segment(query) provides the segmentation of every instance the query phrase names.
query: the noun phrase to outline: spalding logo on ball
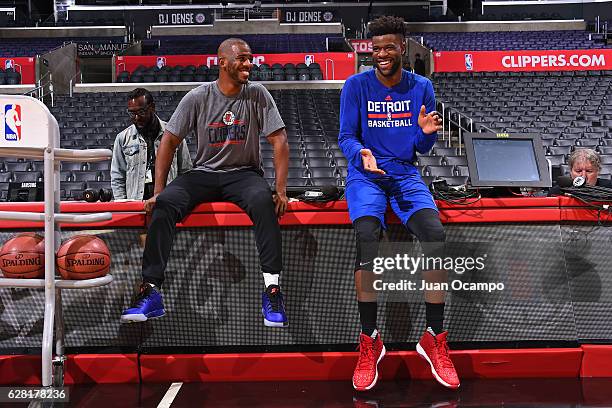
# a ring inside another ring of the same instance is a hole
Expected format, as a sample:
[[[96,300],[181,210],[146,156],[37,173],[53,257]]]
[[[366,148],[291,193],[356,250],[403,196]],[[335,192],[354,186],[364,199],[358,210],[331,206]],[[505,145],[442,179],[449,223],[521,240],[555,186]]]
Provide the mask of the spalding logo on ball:
[[[109,272],[110,266],[110,253],[108,248],[104,241],[96,236],[88,235],[77,235],[63,242],[57,253],[57,268],[62,278],[75,280],[96,278],[104,276]]]
[[[44,238],[40,235],[33,233],[21,233],[16,236],[5,243],[0,250],[0,268],[5,278],[16,278],[31,279],[44,277]]]

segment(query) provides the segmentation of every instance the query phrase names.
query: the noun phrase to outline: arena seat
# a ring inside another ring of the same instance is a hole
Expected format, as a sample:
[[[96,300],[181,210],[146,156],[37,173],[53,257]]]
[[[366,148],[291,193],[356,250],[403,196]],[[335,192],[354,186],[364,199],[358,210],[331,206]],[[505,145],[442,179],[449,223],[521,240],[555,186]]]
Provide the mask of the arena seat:
[[[570,137],[575,135],[566,135],[569,137],[565,138],[559,138],[555,139],[553,144],[551,145],[554,146],[574,146],[576,143],[577,137]]]
[[[428,156],[418,155],[417,158],[417,164],[423,166],[427,166],[431,165],[435,166],[439,166],[443,164],[443,157],[441,156]]]
[[[550,154],[546,156],[553,166],[557,165],[566,164],[566,155],[562,154],[556,154],[552,155]]]
[[[589,38],[591,33],[583,30],[559,30],[555,31],[510,31],[488,32],[438,32],[410,33],[409,36],[418,38],[422,37],[426,46],[436,51],[469,50],[477,51],[488,50],[517,50],[544,49],[563,50],[601,48],[605,48],[605,44]],[[570,71],[564,75],[574,76],[574,73]],[[555,76],[564,74],[553,74]]]
[[[80,200],[82,197],[82,192],[85,188],[85,183],[81,182],[65,182],[61,184],[60,191],[60,196],[62,200]]]
[[[467,160],[466,156],[445,156],[443,160],[447,165],[467,165]]]
[[[447,177],[454,176],[454,170],[453,166],[449,166],[441,165],[438,166],[434,165],[428,165],[425,170],[425,174],[428,175],[436,177]]]
[[[458,165],[454,166],[454,171],[455,175],[462,176],[469,176],[469,170],[467,165]]]

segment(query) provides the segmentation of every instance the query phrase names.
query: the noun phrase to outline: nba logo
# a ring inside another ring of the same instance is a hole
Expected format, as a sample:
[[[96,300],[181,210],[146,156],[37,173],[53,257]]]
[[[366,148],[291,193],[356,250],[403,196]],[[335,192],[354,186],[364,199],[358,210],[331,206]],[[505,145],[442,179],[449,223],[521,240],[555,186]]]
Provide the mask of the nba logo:
[[[21,106],[17,104],[7,104],[4,109],[5,113],[5,140],[10,141],[16,141],[21,139]]]
[[[8,60],[5,60],[5,70],[12,69],[14,69],[14,60],[10,59],[6,59]]]
[[[473,55],[471,54],[465,54],[465,66],[467,71],[469,71],[473,70]]]
[[[315,61],[315,56],[313,55],[306,55],[305,58],[305,63],[308,67],[312,62],[313,64]]]
[[[164,57],[157,57],[157,60],[156,65],[158,69],[160,69],[166,65],[166,58]]]

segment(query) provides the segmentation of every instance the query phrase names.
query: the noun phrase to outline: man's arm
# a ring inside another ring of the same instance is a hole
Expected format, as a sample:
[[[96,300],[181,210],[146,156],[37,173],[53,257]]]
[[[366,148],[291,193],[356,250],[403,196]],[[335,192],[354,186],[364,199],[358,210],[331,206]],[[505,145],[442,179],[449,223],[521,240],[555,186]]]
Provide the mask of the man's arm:
[[[170,167],[177,148],[181,141],[177,136],[167,130],[165,130],[156,154],[155,167],[155,177],[154,196],[145,201],[144,208],[146,212],[151,212],[155,204],[157,196],[165,188]]]
[[[356,83],[350,79],[346,81],[342,90],[340,102],[340,130],[338,140],[338,144],[344,155],[355,168],[362,168],[363,166],[361,151],[365,148],[360,139],[360,125],[361,123],[359,102]]]
[[[111,169],[110,173],[111,177],[111,186],[114,199],[127,199],[126,186],[126,174],[127,164],[124,156],[122,147],[120,144],[120,137],[117,136],[114,143],[113,150],[113,155],[111,163]]]
[[[275,182],[276,193],[275,200],[276,212],[279,217],[285,214],[288,201],[286,194],[286,190],[289,158],[289,149],[286,132],[284,128],[281,128],[266,137],[268,141],[273,146],[274,154]]]
[[[178,174],[181,175],[191,170],[192,168],[192,162],[187,143],[185,138],[180,144],[177,155],[177,160]]]
[[[156,155],[155,168],[155,178],[154,195],[158,195],[165,188],[170,167],[177,148],[181,141],[177,136],[166,130],[163,135]]]
[[[420,112],[418,122],[417,135],[415,144],[415,148],[420,154],[425,154],[431,150],[437,139],[437,130],[441,130],[441,126],[436,125],[442,120],[435,113],[436,105],[434,92],[432,84],[428,81],[425,91],[423,104],[425,107],[425,112]],[[430,133],[425,133],[423,127],[426,122],[427,123],[426,130]],[[425,113],[425,122],[423,120],[423,113]],[[436,130],[430,132],[433,126]]]

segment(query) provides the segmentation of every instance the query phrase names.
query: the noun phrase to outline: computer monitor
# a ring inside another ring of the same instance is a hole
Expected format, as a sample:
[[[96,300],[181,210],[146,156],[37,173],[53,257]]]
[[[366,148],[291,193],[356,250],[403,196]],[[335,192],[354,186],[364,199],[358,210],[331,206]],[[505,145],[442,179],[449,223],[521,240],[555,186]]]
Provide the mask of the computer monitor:
[[[546,159],[542,142],[538,134],[478,133],[464,133],[464,141],[471,183],[474,187],[551,187],[551,177]]]

